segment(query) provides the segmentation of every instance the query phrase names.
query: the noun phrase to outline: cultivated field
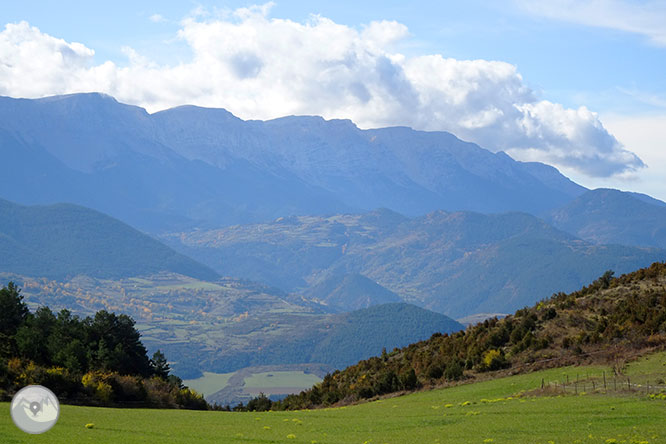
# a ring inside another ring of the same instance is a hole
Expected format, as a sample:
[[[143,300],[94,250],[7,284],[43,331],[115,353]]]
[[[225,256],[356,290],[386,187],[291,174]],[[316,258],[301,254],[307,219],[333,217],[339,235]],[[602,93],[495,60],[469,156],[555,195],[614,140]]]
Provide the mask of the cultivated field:
[[[224,389],[238,391],[245,395],[254,397],[262,393],[268,395],[298,393],[311,387],[323,379],[314,374],[298,370],[299,367],[310,368],[306,365],[277,365],[273,366],[253,367],[229,373],[222,373],[204,372],[202,377],[183,381],[186,385],[207,397]]]

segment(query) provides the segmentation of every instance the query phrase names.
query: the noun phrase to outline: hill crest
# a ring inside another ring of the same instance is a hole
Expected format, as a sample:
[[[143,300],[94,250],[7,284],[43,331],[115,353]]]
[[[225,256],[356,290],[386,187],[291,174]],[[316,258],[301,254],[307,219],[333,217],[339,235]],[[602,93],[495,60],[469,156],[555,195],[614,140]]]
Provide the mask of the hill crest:
[[[85,275],[101,278],[125,277],[167,271],[204,279],[215,279],[219,276],[211,269],[175,251],[156,240],[111,217],[91,209],[71,204],[57,204],[46,206],[23,206],[0,199],[0,271],[39,277],[60,278]]]

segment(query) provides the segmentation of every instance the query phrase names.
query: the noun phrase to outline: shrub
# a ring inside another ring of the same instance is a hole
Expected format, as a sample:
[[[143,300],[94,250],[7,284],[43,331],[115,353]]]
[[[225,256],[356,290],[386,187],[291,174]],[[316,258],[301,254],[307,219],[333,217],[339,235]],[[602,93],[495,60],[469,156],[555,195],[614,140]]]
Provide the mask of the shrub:
[[[376,386],[376,390],[378,394],[388,393],[400,390],[400,382],[398,378],[395,373],[391,370],[380,373]]]
[[[203,396],[188,388],[183,389],[174,389],[175,393],[175,400],[177,404],[183,408],[187,409],[196,410],[206,410],[208,406],[207,402],[204,400]]]
[[[250,400],[247,405],[247,411],[255,411],[259,412],[266,411],[270,410],[272,406],[272,402],[264,393],[260,393],[260,395]]]
[[[111,385],[103,381],[99,381],[95,388],[95,397],[104,403],[108,403],[112,400],[113,396],[113,389]]]
[[[498,349],[489,350],[484,354],[482,364],[480,370],[483,371],[490,371],[497,370],[503,368],[507,366],[507,362],[504,356]]]
[[[146,391],[140,378],[134,376],[118,375],[113,375],[108,382],[113,388],[115,401],[123,403],[126,402],[137,403],[146,401]]]
[[[555,308],[554,307],[550,307],[549,309],[545,311],[542,317],[542,320],[549,320],[554,318],[557,316],[557,312]]]
[[[447,365],[445,370],[444,375],[447,380],[458,380],[462,378],[463,374],[463,368],[457,360],[454,360]]]
[[[429,378],[434,379],[438,379],[442,377],[444,372],[443,366],[441,364],[437,363],[433,363],[426,369],[426,374]]]
[[[418,379],[415,372],[414,368],[410,368],[404,372],[400,376],[400,382],[403,388],[407,390],[411,390],[417,388],[418,384]]]
[[[571,337],[567,336],[565,338],[564,336],[562,343],[562,347],[566,349],[570,348],[573,343],[573,341]]]
[[[80,391],[82,388],[77,376],[72,375],[69,370],[61,367],[48,368],[47,370],[40,375],[41,376],[39,384],[49,387],[56,395],[62,398],[67,398]]]
[[[177,407],[172,397],[172,391],[174,387],[160,377],[155,376],[144,381],[144,387],[147,393],[146,396],[149,404],[156,407],[164,408]]]

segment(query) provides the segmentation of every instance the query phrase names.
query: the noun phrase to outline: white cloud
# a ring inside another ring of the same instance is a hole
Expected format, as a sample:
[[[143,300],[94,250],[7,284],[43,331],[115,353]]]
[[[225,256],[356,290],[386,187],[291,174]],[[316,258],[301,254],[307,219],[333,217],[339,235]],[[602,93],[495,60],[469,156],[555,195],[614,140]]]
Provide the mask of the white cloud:
[[[532,14],[549,18],[590,26],[607,28],[639,34],[646,37],[654,44],[660,46],[666,46],[666,4],[663,0],[643,1],[611,0],[516,0],[519,5]]]
[[[570,109],[539,99],[526,85],[514,66],[504,62],[480,60],[456,60],[438,55],[404,56],[395,49],[396,44],[409,38],[407,27],[394,21],[373,22],[359,29],[338,24],[324,17],[313,16],[305,23],[269,18],[269,5],[245,8],[214,18],[200,11],[183,21],[177,36],[192,50],[192,60],[176,65],[160,66],[130,48],[123,48],[129,59],[125,67],[109,62],[92,66],[93,51],[78,43],[68,43],[45,34],[25,23],[8,25],[0,35],[0,95],[32,97],[83,91],[100,91],[114,96],[121,101],[139,105],[153,111],[187,103],[226,108],[240,117],[265,119],[291,114],[317,114],[329,118],[350,118],[362,127],[405,125],[420,129],[450,131],[462,138],[476,142],[490,149],[505,150],[518,159],[542,160],[558,166],[570,167],[591,176],[608,176],[630,172],[642,166],[640,159],[626,150],[602,125],[597,115],[584,108]]]
[[[666,113],[650,115],[635,116],[617,115],[604,115],[604,121],[607,127],[629,148],[637,153],[646,163],[646,167],[639,177],[632,176],[626,177],[616,177],[611,180],[607,178],[596,178],[584,177],[578,172],[564,169],[564,173],[570,173],[570,177],[583,185],[592,188],[600,187],[629,188],[634,191],[642,192],[666,201],[666,154]]]
[[[156,23],[162,23],[167,21],[161,14],[155,13],[157,14],[152,14],[149,18],[150,21]]]
[[[17,24],[7,24],[4,31],[0,33],[0,94],[24,97],[30,97],[68,92],[71,84],[77,81],[77,77],[94,69],[90,64],[94,55],[94,51],[79,43],[69,43],[63,40],[41,33],[36,27],[30,27],[25,21]]]

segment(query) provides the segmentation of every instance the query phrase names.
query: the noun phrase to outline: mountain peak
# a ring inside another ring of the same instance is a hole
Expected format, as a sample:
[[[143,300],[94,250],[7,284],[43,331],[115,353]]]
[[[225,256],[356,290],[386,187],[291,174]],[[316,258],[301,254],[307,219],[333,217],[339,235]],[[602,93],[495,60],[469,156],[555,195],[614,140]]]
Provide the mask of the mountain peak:
[[[180,119],[183,118],[187,119],[196,118],[200,118],[220,120],[241,122],[242,120],[224,108],[211,108],[192,105],[183,105],[175,107],[153,113],[151,116],[158,118],[163,118],[166,116],[175,116]]]
[[[666,206],[661,205],[659,201],[648,196],[611,189],[601,188],[586,192],[571,202],[558,209],[551,212],[548,217],[549,221],[558,228],[574,234],[581,238],[595,243],[604,244],[608,243],[641,246],[656,246],[662,248],[666,248]]]
[[[84,101],[95,102],[100,102],[109,101],[115,103],[120,103],[112,96],[104,93],[96,92],[83,92],[81,93],[76,93],[43,97],[44,98],[34,99],[39,102],[73,101],[84,102]]]

